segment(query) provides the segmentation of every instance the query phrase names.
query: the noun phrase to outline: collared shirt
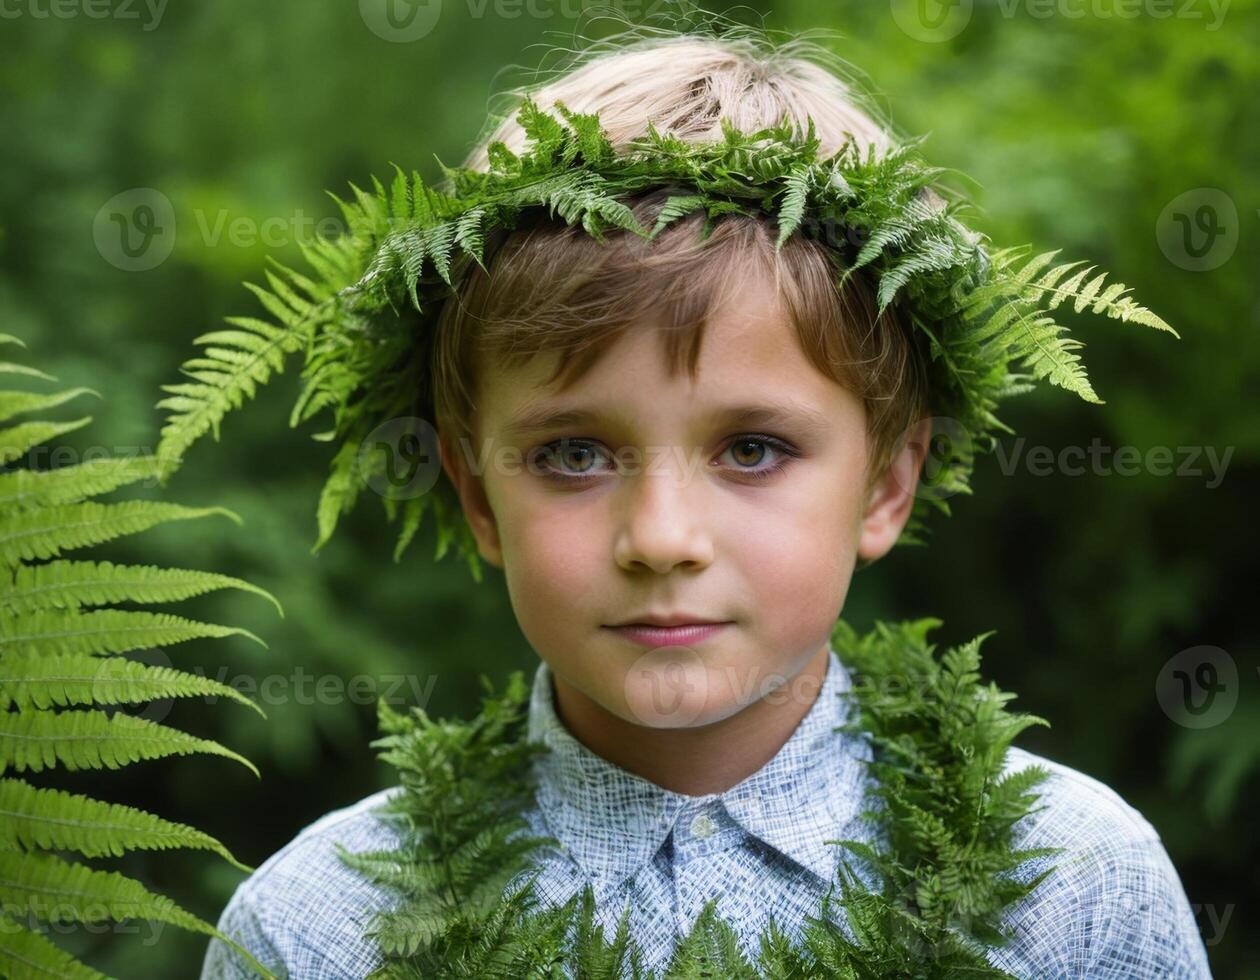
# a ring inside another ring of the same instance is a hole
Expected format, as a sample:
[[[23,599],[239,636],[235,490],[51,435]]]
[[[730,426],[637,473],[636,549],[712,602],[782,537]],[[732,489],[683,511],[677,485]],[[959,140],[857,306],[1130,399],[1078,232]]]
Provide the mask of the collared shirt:
[[[724,792],[693,797],[664,789],[595,755],[569,733],[556,714],[550,669],[542,662],[533,677],[527,732],[551,750],[537,759],[538,794],[526,817],[532,832],[560,841],[535,862],[543,904],[562,904],[589,882],[596,897],[597,919],[610,937],[624,907],[629,906],[631,934],[650,969],[662,970],[677,939],[687,933],[707,900],[718,898],[718,914],[737,929],[745,953],[755,964],[758,937],[771,916],[793,936],[815,914],[843,855],[828,839],[872,840],[873,830],[860,816],[868,786],[869,745],[862,736],[835,730],[848,719],[848,673],[833,649],[818,697],[787,742],[764,767]],[[1006,762],[1008,772],[1037,763],[1050,770],[1036,810],[1017,824],[1015,847],[1066,847],[1061,854],[1025,863],[1018,874],[1025,881],[1051,863],[1057,869],[1002,919],[1015,938],[987,954],[991,964],[1019,977],[1118,980],[1210,978],[1206,955],[1186,893],[1157,833],[1147,820],[1103,783],[1049,760],[1012,747]],[[373,810],[399,790],[395,787],[374,794],[308,826],[239,886],[217,924],[277,974],[298,979],[363,977],[382,962],[373,944],[362,936],[374,912],[397,902],[397,895],[372,885],[337,858],[334,841],[355,852],[396,848],[400,838]],[[228,945],[211,940],[201,980],[254,977]]]

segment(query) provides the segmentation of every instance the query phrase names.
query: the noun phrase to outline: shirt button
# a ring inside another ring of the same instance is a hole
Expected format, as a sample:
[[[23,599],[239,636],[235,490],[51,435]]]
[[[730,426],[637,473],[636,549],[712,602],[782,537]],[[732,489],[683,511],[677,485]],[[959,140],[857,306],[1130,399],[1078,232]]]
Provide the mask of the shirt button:
[[[691,822],[690,827],[690,831],[693,836],[699,839],[705,839],[711,836],[717,828],[713,820],[705,813],[699,813]]]

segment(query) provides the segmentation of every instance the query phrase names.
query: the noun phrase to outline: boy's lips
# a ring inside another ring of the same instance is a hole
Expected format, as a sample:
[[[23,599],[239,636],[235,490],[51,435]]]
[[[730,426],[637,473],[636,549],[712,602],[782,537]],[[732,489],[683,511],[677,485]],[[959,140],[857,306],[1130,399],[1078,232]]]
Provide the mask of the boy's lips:
[[[648,613],[628,618],[617,624],[609,624],[614,628],[629,626],[647,626],[668,627],[688,625],[704,625],[728,622],[713,619],[703,615],[681,611],[668,613]]]
[[[728,622],[695,622],[666,626],[645,623],[637,623],[608,627],[628,640],[650,647],[659,647],[676,645],[689,646],[696,644],[719,632],[731,623]]]

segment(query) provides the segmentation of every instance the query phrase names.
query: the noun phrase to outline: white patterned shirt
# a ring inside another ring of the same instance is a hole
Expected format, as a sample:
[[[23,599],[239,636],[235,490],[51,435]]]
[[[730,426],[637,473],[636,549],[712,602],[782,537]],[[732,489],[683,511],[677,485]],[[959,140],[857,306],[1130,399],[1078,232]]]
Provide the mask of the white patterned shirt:
[[[544,849],[536,888],[545,905],[562,903],[590,882],[596,898],[597,919],[611,937],[623,907],[629,903],[631,934],[650,968],[661,972],[677,939],[687,933],[706,901],[716,896],[718,914],[737,929],[749,961],[756,963],[757,941],[770,916],[795,937],[808,915],[816,915],[843,851],[826,839],[872,840],[874,830],[858,816],[865,802],[869,745],[863,736],[834,730],[848,718],[849,675],[833,649],[820,694],[788,741],[764,767],[725,792],[693,797],[664,789],[595,755],[567,731],[555,712],[550,671],[544,662],[536,670],[529,707],[528,735],[552,750],[537,759],[537,802],[526,815],[533,833],[558,839],[560,849]],[[1050,770],[1038,806],[1016,826],[1014,847],[1065,847],[1066,851],[1021,865],[1020,881],[1053,863],[1057,869],[1002,918],[1015,938],[987,954],[990,963],[1018,977],[1102,980],[1210,979],[1206,954],[1187,895],[1154,827],[1106,785],[1067,767],[1012,746],[1007,771],[1036,763]],[[382,962],[373,944],[362,935],[374,911],[392,906],[399,898],[340,863],[333,842],[355,852],[397,848],[398,833],[372,811],[399,789],[394,786],[327,815],[308,826],[239,885],[217,924],[279,976],[301,980],[362,978]],[[255,977],[230,947],[215,938],[207,951],[201,980]]]

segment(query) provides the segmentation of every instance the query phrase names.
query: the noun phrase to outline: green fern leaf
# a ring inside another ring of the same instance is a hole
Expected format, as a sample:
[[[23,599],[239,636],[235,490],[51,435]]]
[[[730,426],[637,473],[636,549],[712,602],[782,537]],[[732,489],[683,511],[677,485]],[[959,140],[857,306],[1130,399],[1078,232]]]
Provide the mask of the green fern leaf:
[[[151,892],[138,882],[119,873],[93,869],[46,854],[0,851],[0,895],[7,908],[21,911],[41,921],[57,921],[98,922],[108,918],[118,922],[128,918],[143,918],[165,922],[203,934],[213,934],[214,929],[169,899]]]
[[[8,977],[20,977],[38,980],[110,980],[105,975],[84,965],[62,950],[38,932],[33,932],[18,923],[10,923],[9,927],[0,932],[0,975]]]
[[[266,717],[262,708],[233,687],[203,676],[160,665],[150,665],[122,657],[100,657],[82,653],[51,655],[23,650],[7,652],[0,662],[0,709],[14,703],[19,709],[95,705],[133,704],[178,697],[227,698],[247,706]]]
[[[809,168],[801,167],[786,176],[783,201],[778,214],[779,232],[776,244],[776,250],[780,249],[784,243],[799,226],[803,217],[811,185],[811,172]]]
[[[153,456],[99,458],[44,471],[22,469],[0,475],[0,508],[11,506],[24,509],[74,502],[105,493],[117,488],[155,477],[157,473],[157,461]]]
[[[7,465],[19,459],[33,447],[84,427],[92,421],[91,417],[85,417],[65,423],[35,422],[22,423],[0,430],[0,465]]]
[[[248,589],[275,601],[266,591],[233,578],[183,570],[55,559],[61,551],[103,542],[169,521],[217,513],[240,519],[222,508],[181,508],[145,500],[106,505],[84,500],[156,475],[156,457],[93,459],[52,470],[19,469],[0,474],[0,732],[0,770],[115,768],[138,760],[174,754],[209,753],[236,759],[258,774],[248,761],[218,745],[127,714],[97,710],[97,706],[194,696],[228,698],[260,709],[232,687],[195,675],[101,653],[201,637],[252,633],[144,611],[83,608],[130,602],[166,602],[224,587]],[[242,871],[250,871],[209,835],[135,809],[8,778],[0,780],[0,899],[10,911],[10,927],[0,939],[0,975],[63,978],[101,976],[14,920],[14,911],[53,908],[63,895],[80,904],[69,915],[82,921],[122,911],[122,900],[130,901],[135,911],[213,936],[234,947],[264,978],[272,975],[231,938],[128,879],[68,863],[40,850],[73,851],[88,857],[119,856],[126,850],[188,848],[213,851]],[[0,431],[0,457],[9,463],[38,443],[81,427],[91,419],[66,422],[30,421]],[[47,395],[0,390],[0,421],[59,406],[91,389],[79,388]],[[220,365],[233,363],[239,335],[223,332],[203,339],[218,346],[195,370],[212,379]],[[41,371],[0,371],[43,378]],[[82,706],[90,709],[53,712],[53,707]],[[291,280],[299,288],[310,281],[295,275]]]
[[[85,611],[74,609],[51,609],[18,616],[0,623],[0,655],[16,650],[27,650],[42,654],[115,653],[163,646],[203,637],[245,636],[265,646],[265,642],[248,630],[197,621],[167,613],[112,609]]]
[[[125,805],[101,802],[86,796],[56,789],[34,787],[21,780],[0,777],[0,840],[15,848],[75,851],[87,857],[118,857],[131,850],[166,850],[181,848],[209,850],[217,853],[239,870],[250,873],[253,869],[235,859],[223,845],[209,835],[183,824],[175,823]]]
[[[239,525],[242,521],[234,512],[222,507],[195,508],[163,502],[138,500],[111,504],[86,502],[42,508],[30,513],[10,513],[0,518],[0,564],[13,565],[20,561],[52,558],[67,550],[98,544],[120,536],[133,534],[170,521],[194,519],[215,514],[226,516]]]
[[[18,363],[0,361],[0,374],[14,374],[38,378],[42,380],[53,381],[57,380],[55,377],[31,366]]]
[[[219,424],[228,412],[239,407],[275,374],[282,371],[285,357],[302,349],[308,343],[314,324],[311,304],[298,300],[286,288],[282,294],[298,303],[296,310],[280,295],[247,283],[265,308],[282,323],[280,327],[255,318],[233,317],[226,321],[240,329],[232,331],[214,331],[195,338],[194,343],[207,345],[202,356],[186,362],[182,370],[193,382],[161,386],[171,396],[158,401],[156,406],[172,412],[161,433],[157,451],[162,478],[168,478],[193,442],[210,430],[216,442],[219,438]],[[275,289],[280,280],[269,272],[267,276]]]
[[[317,508],[318,537],[310,552],[315,553],[329,540],[335,529],[339,516],[351,510],[360,490],[361,484],[356,471],[359,446],[356,440],[348,440],[339,450],[331,463],[331,472],[322,489]]]
[[[99,398],[100,394],[91,388],[77,387],[52,394],[43,394],[15,391],[0,391],[0,422],[5,422],[17,415],[55,408],[83,394],[89,394]]]
[[[34,565],[19,565],[12,579],[0,578],[0,605],[14,614],[49,608],[74,608],[123,602],[156,603],[173,602],[227,588],[233,588],[257,594],[271,601],[283,618],[284,612],[280,602],[267,590],[236,577],[190,569],[166,568],[149,565],[124,565],[106,561],[74,560],[57,560]]]
[[[122,714],[107,715],[103,712],[74,710],[56,713],[45,711],[11,712],[0,717],[0,773],[10,770],[37,772],[60,765],[70,770],[89,768],[116,768],[139,761],[177,754],[208,753],[235,760],[258,776],[258,771],[248,760],[213,741],[199,738],[145,719]]]

